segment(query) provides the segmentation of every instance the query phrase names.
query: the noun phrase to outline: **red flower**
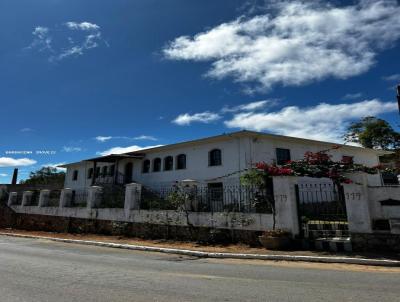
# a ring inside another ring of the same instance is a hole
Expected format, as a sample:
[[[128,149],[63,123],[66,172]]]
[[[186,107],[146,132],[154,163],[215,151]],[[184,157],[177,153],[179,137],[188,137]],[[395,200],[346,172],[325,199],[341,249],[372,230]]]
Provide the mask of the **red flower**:
[[[266,170],[268,168],[268,164],[264,162],[260,162],[255,164],[256,168],[257,169],[262,170]]]

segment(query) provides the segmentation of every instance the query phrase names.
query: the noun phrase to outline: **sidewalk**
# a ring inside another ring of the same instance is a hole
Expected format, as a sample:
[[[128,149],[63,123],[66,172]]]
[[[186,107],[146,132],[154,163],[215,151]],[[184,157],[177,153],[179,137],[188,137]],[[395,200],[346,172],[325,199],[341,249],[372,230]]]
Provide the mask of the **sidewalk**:
[[[198,257],[217,258],[246,259],[273,260],[296,261],[321,262],[326,263],[341,263],[371,265],[388,266],[396,266],[400,267],[400,255],[394,254],[352,253],[333,253],[318,251],[274,251],[256,247],[251,247],[242,244],[220,245],[201,245],[194,242],[183,242],[168,240],[147,240],[136,238],[132,238],[117,236],[110,236],[91,234],[80,234],[58,233],[35,231],[29,231],[9,229],[0,229],[0,235],[42,239],[55,241],[108,247],[135,250],[179,254]]]

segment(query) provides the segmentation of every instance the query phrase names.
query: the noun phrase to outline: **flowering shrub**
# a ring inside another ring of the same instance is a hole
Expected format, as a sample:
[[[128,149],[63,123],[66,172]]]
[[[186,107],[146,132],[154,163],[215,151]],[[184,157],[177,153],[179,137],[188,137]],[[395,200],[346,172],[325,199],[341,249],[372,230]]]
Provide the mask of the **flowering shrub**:
[[[336,162],[332,160],[332,156],[328,154],[328,151],[340,148],[340,146],[335,146],[330,149],[317,152],[306,152],[303,159],[300,160],[290,161],[280,166],[273,164],[269,164],[265,162],[260,162],[255,164],[255,168],[242,177],[244,183],[256,185],[262,185],[266,178],[274,176],[305,176],[319,178],[330,178],[335,184],[344,183],[350,184],[352,181],[344,175],[347,173],[362,172],[370,174],[375,174],[384,168],[381,165],[370,167],[358,164],[354,164],[351,160],[340,161]]]

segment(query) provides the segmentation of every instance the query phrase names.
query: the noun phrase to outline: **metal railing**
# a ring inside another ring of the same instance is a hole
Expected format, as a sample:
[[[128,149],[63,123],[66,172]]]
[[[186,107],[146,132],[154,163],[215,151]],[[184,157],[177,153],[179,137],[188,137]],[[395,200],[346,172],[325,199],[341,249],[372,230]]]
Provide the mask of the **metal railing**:
[[[77,189],[72,191],[71,200],[71,207],[86,207],[87,203],[88,195],[88,190],[85,188],[81,189]]]
[[[22,203],[23,196],[23,192],[17,192],[17,196],[15,202],[14,201],[13,205],[21,205]]]
[[[298,204],[299,225],[300,225],[301,236],[305,238],[312,239],[327,237],[337,237],[348,236],[348,227],[345,200],[343,194],[343,188],[332,183],[310,183],[308,184],[299,184],[295,186]]]
[[[32,194],[29,199],[27,205],[30,206],[38,206],[39,202],[40,195],[40,191],[39,190],[35,190],[31,192],[33,193]]]
[[[58,207],[60,203],[61,191],[62,190],[58,189],[56,190],[50,190],[48,203],[47,206],[50,207]]]
[[[104,185],[120,184],[124,184],[125,182],[125,176],[123,173],[117,172],[117,174],[116,176],[108,174],[106,175],[98,175],[96,178],[94,183],[97,185],[101,185],[106,184]]]
[[[254,213],[272,213],[271,204],[273,204],[273,196],[258,188],[258,187],[238,185],[221,186],[220,187],[197,186],[190,188],[179,188],[175,186],[163,187],[151,190],[147,188],[142,189],[140,201],[140,209],[153,210],[171,210],[182,209],[187,211],[202,212],[231,212]]]
[[[126,187],[122,186],[110,185],[112,186],[103,186],[102,191],[96,198],[100,198],[99,208],[124,208],[125,200],[125,188]]]

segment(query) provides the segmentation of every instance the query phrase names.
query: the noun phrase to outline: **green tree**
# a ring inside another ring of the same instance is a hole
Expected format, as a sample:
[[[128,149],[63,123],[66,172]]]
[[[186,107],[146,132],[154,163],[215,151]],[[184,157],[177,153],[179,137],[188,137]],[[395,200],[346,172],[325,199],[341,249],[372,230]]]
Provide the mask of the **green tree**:
[[[361,119],[360,121],[352,123],[348,128],[344,138],[346,142],[351,142],[358,143],[365,147],[369,148],[387,150],[395,150],[400,148],[400,134],[392,128],[390,124],[386,121],[372,116],[368,116]]]
[[[57,168],[49,167],[44,167],[34,172],[31,172],[29,178],[20,182],[22,184],[30,184],[34,185],[41,184],[47,185],[50,184],[61,185],[64,183],[65,177],[65,172],[61,172],[56,169]]]

